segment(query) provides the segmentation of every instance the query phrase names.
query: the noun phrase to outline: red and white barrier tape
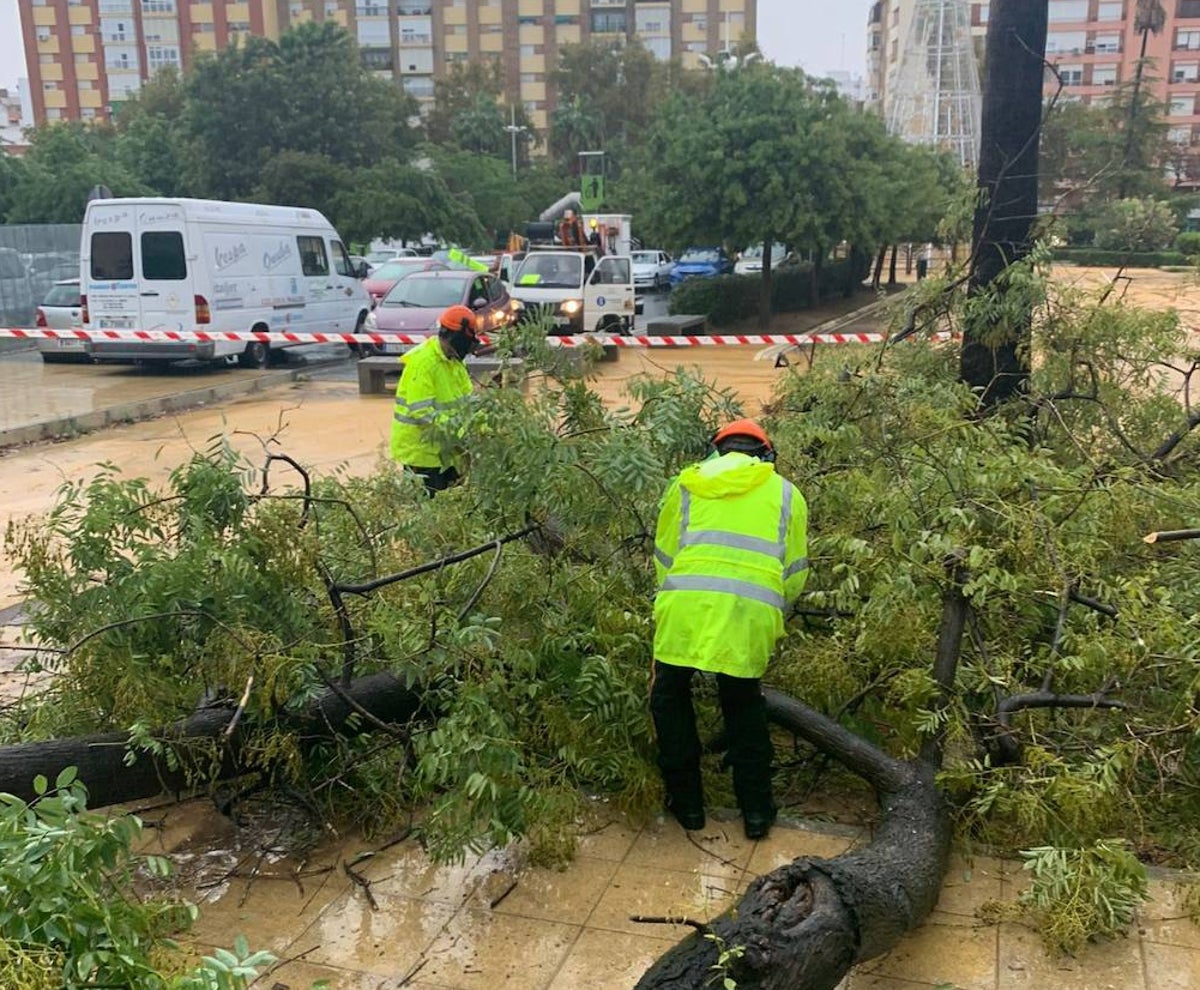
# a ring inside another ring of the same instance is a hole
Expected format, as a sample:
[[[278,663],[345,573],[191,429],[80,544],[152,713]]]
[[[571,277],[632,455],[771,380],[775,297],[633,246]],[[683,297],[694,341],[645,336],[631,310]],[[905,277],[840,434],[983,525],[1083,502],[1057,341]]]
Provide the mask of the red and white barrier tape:
[[[253,342],[284,344],[323,344],[328,343],[419,344],[431,335],[426,333],[354,333],[218,331],[190,331],[99,329],[0,328],[0,338],[77,340],[102,342],[123,341],[150,343],[188,343]],[[574,347],[591,343],[629,348],[792,345],[827,344],[877,344],[886,340],[888,335],[880,333],[815,333],[811,334],[742,335],[630,336],[603,334],[547,337],[548,342],[553,346]],[[949,339],[952,335],[947,332],[928,335],[937,340]],[[485,336],[481,339],[486,343],[491,341]]]

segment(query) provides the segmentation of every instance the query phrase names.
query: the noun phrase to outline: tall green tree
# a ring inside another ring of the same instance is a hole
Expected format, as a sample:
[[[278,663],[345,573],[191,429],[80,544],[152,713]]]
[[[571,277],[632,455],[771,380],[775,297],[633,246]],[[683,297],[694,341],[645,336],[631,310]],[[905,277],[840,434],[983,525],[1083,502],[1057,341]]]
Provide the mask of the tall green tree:
[[[692,242],[745,244],[762,243],[768,260],[772,243],[784,242],[808,250],[819,260],[835,243],[851,239],[862,250],[872,249],[902,210],[896,196],[888,193],[888,175],[900,171],[889,164],[901,151],[900,141],[887,136],[878,118],[856,112],[830,86],[794,70],[756,63],[737,70],[718,70],[709,88],[696,95],[674,94],[658,111],[637,154],[635,182],[639,227],[672,248]],[[769,264],[764,268],[760,322],[768,322],[772,273]]]
[[[184,175],[189,153],[188,144],[182,124],[187,101],[183,78],[173,67],[166,67],[155,74],[124,106],[116,123],[118,134],[118,156],[121,162],[158,194],[166,196],[180,195],[187,192]]]
[[[393,84],[377,78],[362,66],[357,47],[349,34],[333,23],[305,24],[284,34],[277,43],[256,37],[199,60],[185,81],[186,100],[182,128],[190,151],[186,181],[197,194],[225,199],[245,198],[259,183],[262,171],[274,155],[286,151],[319,155],[345,168],[367,167],[385,158],[407,158],[415,147],[417,134],[409,122],[416,117],[416,103]]]
[[[579,154],[583,151],[606,150],[604,119],[599,109],[582,96],[577,95],[557,105],[551,113],[549,133],[550,151],[563,169],[577,175],[580,169]]]
[[[106,125],[91,126],[80,123],[63,123],[37,129],[31,136],[30,148],[25,156],[12,188],[7,220],[14,223],[77,223],[82,221],[89,193],[97,184],[106,186],[117,196],[147,195],[154,192],[118,158],[115,132]]]

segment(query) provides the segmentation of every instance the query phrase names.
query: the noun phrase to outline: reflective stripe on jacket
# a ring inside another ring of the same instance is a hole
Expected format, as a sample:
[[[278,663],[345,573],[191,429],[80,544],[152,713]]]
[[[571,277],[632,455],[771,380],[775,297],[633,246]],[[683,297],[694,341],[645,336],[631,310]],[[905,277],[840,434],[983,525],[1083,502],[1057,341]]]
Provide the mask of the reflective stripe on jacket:
[[[472,391],[471,379],[462,362],[446,357],[438,337],[433,336],[400,357],[403,367],[396,394],[391,435],[391,455],[394,460],[410,467],[445,468],[453,465],[444,457],[441,445],[432,437],[428,426]]]
[[[775,472],[773,465],[739,453],[730,453],[684,469],[665,494],[657,524],[655,565],[659,588],[655,601],[655,658],[662,662],[741,677],[761,677],[784,627],[785,613],[802,591],[807,577],[807,506],[800,492]]]

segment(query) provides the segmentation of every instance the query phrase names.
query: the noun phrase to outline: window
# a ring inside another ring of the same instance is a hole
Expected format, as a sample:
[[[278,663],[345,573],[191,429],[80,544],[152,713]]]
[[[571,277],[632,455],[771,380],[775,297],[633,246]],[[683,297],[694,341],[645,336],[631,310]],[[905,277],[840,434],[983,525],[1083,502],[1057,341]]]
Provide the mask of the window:
[[[1175,44],[1174,46],[1175,50],[1200,50],[1200,30],[1176,30]]]
[[[1115,85],[1117,81],[1117,77],[1118,71],[1117,66],[1094,66],[1092,74],[1092,85]]]
[[[1052,23],[1055,22],[1088,21],[1088,0],[1050,0],[1048,21]]]
[[[142,271],[143,277],[148,280],[183,280],[188,276],[182,234],[176,230],[163,232],[149,232],[141,234]]]
[[[595,33],[625,33],[627,25],[625,11],[617,12],[593,11],[591,15],[591,30]]]
[[[1192,96],[1172,98],[1168,110],[1168,116],[1174,117],[1191,116],[1195,113],[1195,97]]]
[[[1188,64],[1177,64],[1173,66],[1171,76],[1171,81],[1176,83],[1187,82],[1195,82],[1200,80],[1200,64],[1194,63]]]
[[[1200,0],[1179,0],[1177,10],[1176,16],[1180,18],[1200,18]]]
[[[504,288],[500,281],[489,276],[487,279],[488,297],[491,302],[498,302],[502,300],[504,293]]]
[[[175,46],[147,45],[147,51],[148,65],[151,70],[156,70],[166,65],[180,65],[179,49]]]
[[[1078,86],[1083,84],[1083,67],[1080,65],[1059,65],[1057,68],[1064,86]]]
[[[347,277],[355,277],[354,268],[346,252],[344,247],[340,241],[334,240],[331,242],[334,258],[334,266],[337,274]]]
[[[537,46],[530,44],[522,44],[519,48],[519,53],[521,57],[530,57],[535,55]]]
[[[330,271],[324,241],[321,237],[313,236],[298,236],[297,243],[302,264],[303,274],[307,276],[328,276]]]
[[[1093,47],[1095,52],[1100,53],[1119,53],[1121,50],[1121,39],[1119,35],[1099,35],[1095,37]]]
[[[133,279],[132,236],[127,232],[98,232],[92,234],[91,245],[90,274],[92,279],[100,281]]]
[[[707,13],[698,13],[692,15],[691,22],[698,30],[707,30],[708,24]]]
[[[1122,2],[1101,2],[1098,6],[1097,20],[1104,21],[1117,21],[1122,20],[1124,15]]]
[[[632,279],[629,259],[605,258],[599,264],[591,281],[596,285],[619,285],[629,283]]]
[[[171,14],[175,13],[175,0],[142,0],[142,9],[144,13],[160,13]]]

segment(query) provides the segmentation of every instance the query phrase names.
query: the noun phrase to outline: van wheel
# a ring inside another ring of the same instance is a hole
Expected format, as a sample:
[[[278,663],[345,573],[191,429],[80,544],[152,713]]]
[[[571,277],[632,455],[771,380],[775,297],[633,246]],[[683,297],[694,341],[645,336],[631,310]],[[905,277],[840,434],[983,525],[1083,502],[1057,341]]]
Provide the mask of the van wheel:
[[[373,356],[377,353],[376,347],[371,341],[364,341],[360,343],[354,343],[350,345],[350,351],[360,359]],[[365,310],[358,315],[354,330],[354,334],[358,335],[364,333],[367,314]]]
[[[269,346],[261,341],[251,341],[246,346],[245,350],[238,357],[239,366],[246,368],[263,369],[267,367],[269,359]]]

